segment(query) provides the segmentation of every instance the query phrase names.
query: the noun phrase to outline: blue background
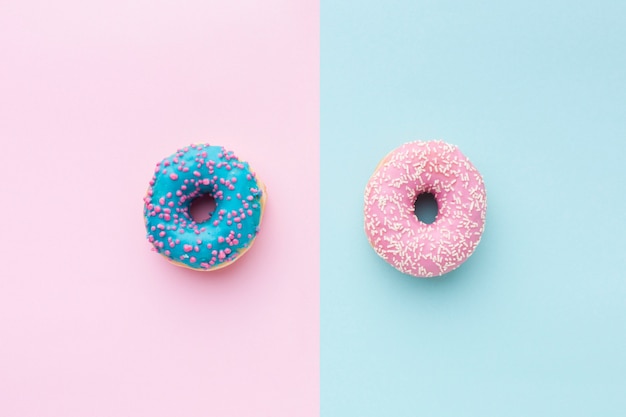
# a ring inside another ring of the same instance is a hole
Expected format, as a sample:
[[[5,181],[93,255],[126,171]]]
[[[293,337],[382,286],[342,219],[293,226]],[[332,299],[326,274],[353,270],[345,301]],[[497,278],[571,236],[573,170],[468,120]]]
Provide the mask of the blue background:
[[[321,408],[323,417],[406,416],[626,416],[626,91],[626,2],[590,1],[327,1],[322,2],[321,39],[321,175]],[[488,199],[487,222],[482,241],[473,256],[459,269],[439,279],[422,280],[404,276],[385,263],[370,249],[363,231],[363,190],[378,161],[389,151],[407,140],[437,138],[458,145],[485,177]]]

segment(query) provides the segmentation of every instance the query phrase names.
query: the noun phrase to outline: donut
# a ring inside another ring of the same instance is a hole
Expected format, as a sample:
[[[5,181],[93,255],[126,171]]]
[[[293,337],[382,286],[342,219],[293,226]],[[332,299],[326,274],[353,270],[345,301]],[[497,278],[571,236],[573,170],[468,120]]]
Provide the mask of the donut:
[[[365,191],[364,224],[368,241],[378,255],[400,272],[417,277],[431,277],[440,276],[457,268],[469,258],[479,243],[484,229],[486,210],[486,192],[481,174],[456,146],[440,141],[415,141],[401,145],[383,158],[368,181]],[[427,224],[419,220],[414,212],[416,198],[424,193],[432,194],[437,202],[438,212],[433,223]]]
[[[248,163],[240,160],[234,153],[221,146],[211,146],[207,144],[194,144],[180,149],[157,164],[144,201],[144,217],[148,240],[157,252],[176,265],[202,271],[213,271],[227,266],[239,259],[250,248],[258,234],[266,200],[265,186],[250,168]],[[208,220],[201,222],[195,221],[190,214],[189,208],[193,200],[207,194],[215,200],[215,209]]]

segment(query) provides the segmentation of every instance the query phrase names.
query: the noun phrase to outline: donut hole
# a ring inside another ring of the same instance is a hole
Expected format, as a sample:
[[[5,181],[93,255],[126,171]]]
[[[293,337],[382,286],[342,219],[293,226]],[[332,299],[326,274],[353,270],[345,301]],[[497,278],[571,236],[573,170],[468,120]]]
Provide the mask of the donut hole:
[[[430,224],[434,223],[438,214],[438,203],[433,193],[427,192],[423,192],[417,196],[414,205],[414,213],[420,222],[427,224]]]
[[[205,222],[210,219],[216,207],[216,202],[214,198],[209,194],[204,194],[192,200],[189,207],[189,214],[193,220],[197,223],[201,223]]]

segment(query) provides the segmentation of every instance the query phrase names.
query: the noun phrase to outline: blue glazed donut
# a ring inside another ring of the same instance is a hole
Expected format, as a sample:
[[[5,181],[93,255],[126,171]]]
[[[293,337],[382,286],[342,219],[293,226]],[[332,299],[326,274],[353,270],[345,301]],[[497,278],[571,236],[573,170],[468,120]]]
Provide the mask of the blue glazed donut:
[[[234,153],[221,147],[198,144],[183,148],[158,163],[144,202],[144,216],[148,239],[159,253],[175,264],[196,270],[211,271],[227,266],[241,257],[251,246],[258,233],[266,199],[265,187],[246,162],[241,161]],[[195,222],[189,212],[191,201],[207,193],[215,200],[216,206],[210,218],[202,223]]]

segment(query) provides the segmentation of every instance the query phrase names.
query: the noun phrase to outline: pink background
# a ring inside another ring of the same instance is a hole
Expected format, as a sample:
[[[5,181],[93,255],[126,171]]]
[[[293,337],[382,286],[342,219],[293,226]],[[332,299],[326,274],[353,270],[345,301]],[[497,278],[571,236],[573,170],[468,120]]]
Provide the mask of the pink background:
[[[195,1],[118,1],[5,1],[0,4],[0,190],[1,248],[0,284],[0,416],[313,416],[319,413],[319,18],[317,1],[278,0]],[[216,273],[199,273],[172,266],[149,249],[143,225],[142,200],[155,163],[186,143],[207,142],[226,145],[253,166],[267,185],[269,198],[262,230],[253,248],[234,265]]]

